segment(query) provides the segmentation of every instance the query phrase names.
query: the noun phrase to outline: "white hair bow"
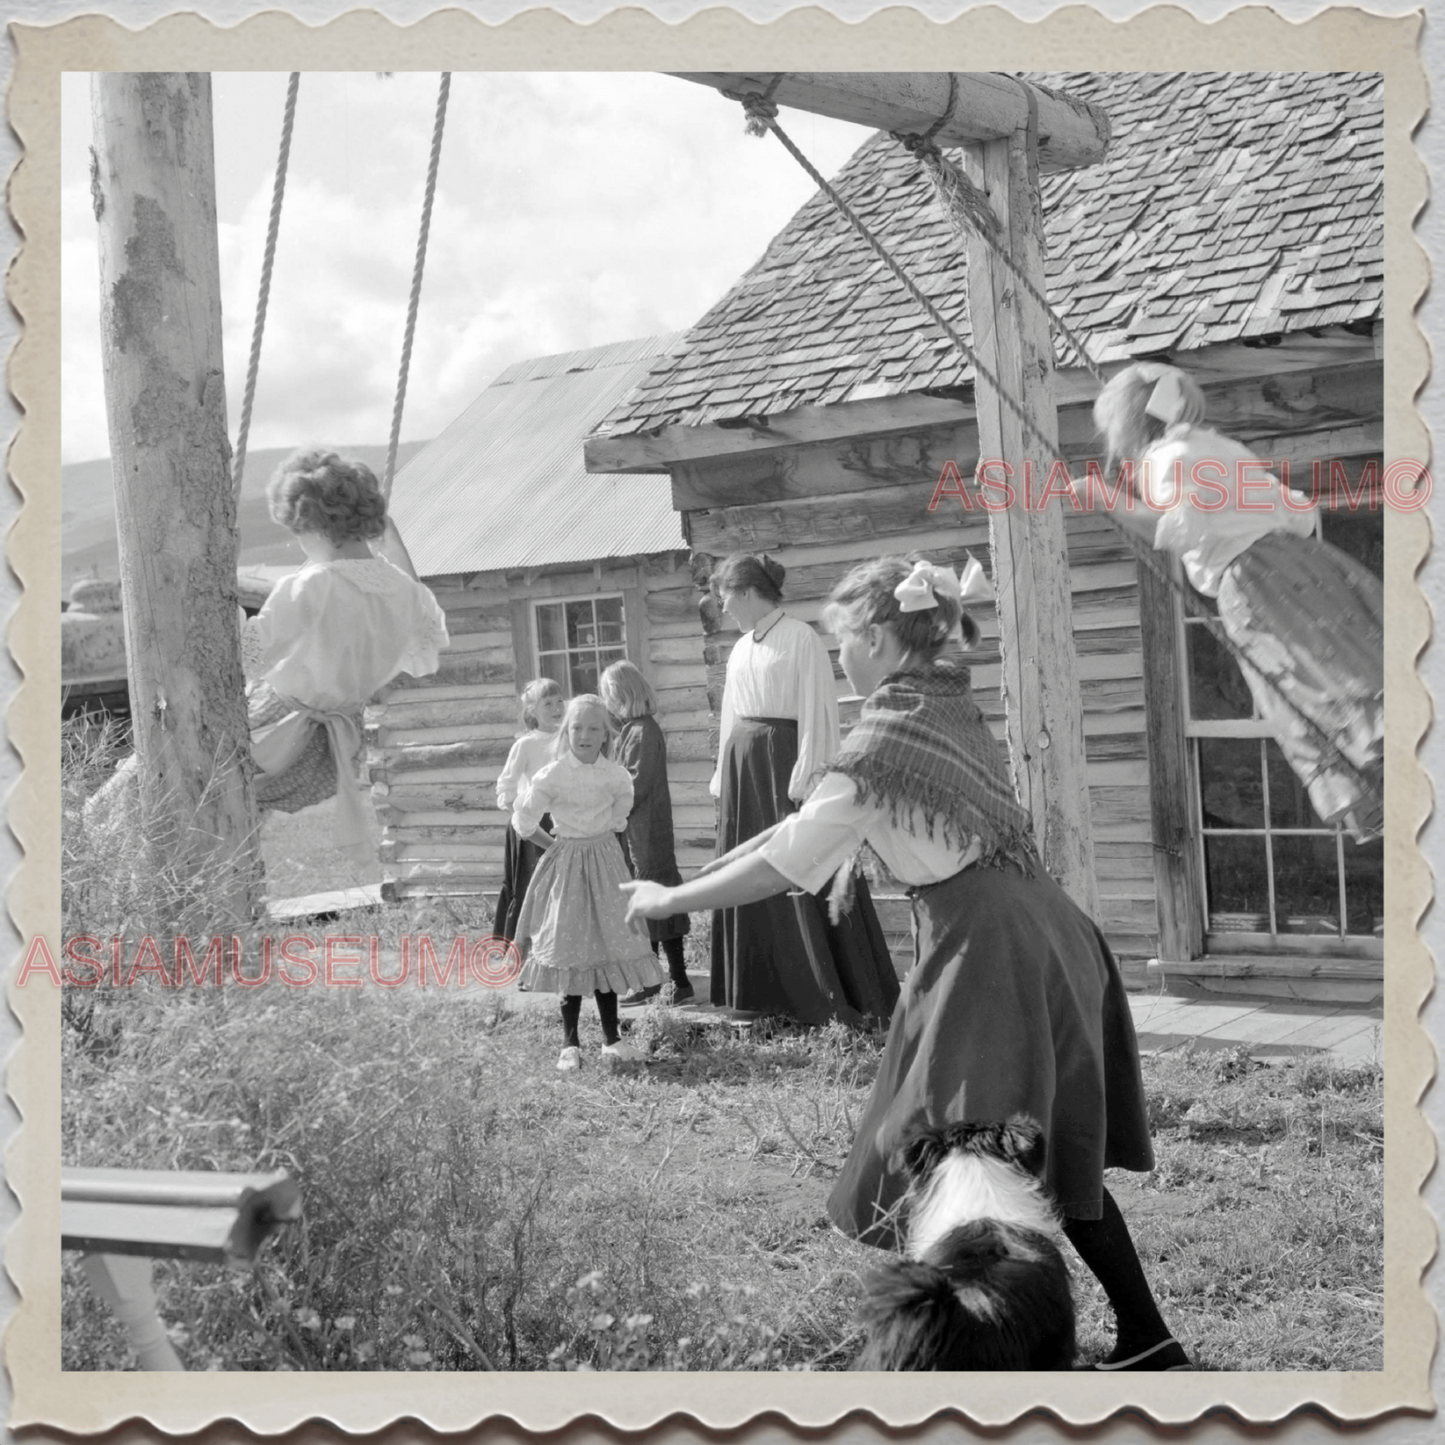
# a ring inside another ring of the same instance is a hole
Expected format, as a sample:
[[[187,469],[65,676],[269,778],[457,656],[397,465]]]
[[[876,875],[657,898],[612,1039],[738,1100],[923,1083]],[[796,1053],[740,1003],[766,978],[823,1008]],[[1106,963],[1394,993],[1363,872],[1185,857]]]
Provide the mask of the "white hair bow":
[[[1186,399],[1181,373],[1173,368],[1164,368],[1152,390],[1145,407],[1146,413],[1167,425],[1171,425],[1178,420],[1185,408]]]
[[[955,575],[951,569],[921,560],[916,563],[910,575],[893,590],[903,613],[927,610],[937,606],[938,596],[948,597],[961,602],[991,598],[992,592],[979,564],[970,554],[962,577]]]

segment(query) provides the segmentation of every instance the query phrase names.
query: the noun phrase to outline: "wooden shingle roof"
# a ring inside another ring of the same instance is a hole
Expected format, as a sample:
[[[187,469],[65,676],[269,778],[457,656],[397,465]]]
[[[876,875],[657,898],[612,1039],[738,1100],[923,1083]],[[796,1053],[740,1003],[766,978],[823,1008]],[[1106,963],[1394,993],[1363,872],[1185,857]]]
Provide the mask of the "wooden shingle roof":
[[[1098,103],[1111,117],[1113,140],[1101,166],[1042,176],[1049,299],[1101,363],[1343,324],[1369,325],[1383,310],[1383,79],[1376,73],[1189,73],[1048,74],[1039,80]],[[762,257],[611,413],[595,435],[619,437],[672,425],[694,426],[972,383],[972,371],[820,192],[799,211]],[[879,132],[856,152],[834,184],[948,318],[968,337],[964,259],[921,168],[899,144]]]

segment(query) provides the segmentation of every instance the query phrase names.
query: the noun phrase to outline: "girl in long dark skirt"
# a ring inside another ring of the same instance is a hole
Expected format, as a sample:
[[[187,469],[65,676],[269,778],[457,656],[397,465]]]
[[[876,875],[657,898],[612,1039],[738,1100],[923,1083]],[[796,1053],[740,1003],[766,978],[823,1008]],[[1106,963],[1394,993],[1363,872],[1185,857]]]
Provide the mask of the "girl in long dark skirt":
[[[1187,1370],[1189,1361],[1160,1316],[1123,1217],[1103,1181],[1106,1167],[1148,1170],[1153,1163],[1135,1035],[1118,967],[1098,929],[1045,873],[1035,853],[1029,818],[1018,804],[998,746],[971,695],[968,670],[939,658],[961,617],[959,581],[949,570],[888,556],[854,569],[833,592],[828,615],[849,681],[867,697],[858,723],[799,813],[717,862],[710,875],[675,889],[644,882],[624,885],[635,918],[747,903],[795,887],[815,889],[865,842],[911,890],[916,920],[916,962],[905,982],[879,1073],[827,1208],[841,1230],[879,1248],[899,1247],[897,1216],[906,1183],[893,1164],[898,1149],[923,1128],[1032,1114],[1048,1141],[1045,1175],[1070,1241],[1102,1285],[1116,1314],[1117,1342],[1099,1370]],[[976,626],[964,616],[965,639],[977,638]]]
[[[567,705],[559,684],[551,678],[537,678],[528,683],[520,697],[520,719],[527,731],[514,742],[496,785],[497,807],[508,815],[534,775],[554,757],[556,738]],[[543,851],[532,841],[519,837],[509,820],[505,842],[503,883],[498,895],[492,934],[513,940],[529,882]],[[544,816],[539,826],[550,832],[551,819]]]
[[[784,614],[780,604],[785,569],[773,558],[734,553],[719,567],[712,580],[724,608],[743,631],[729,657],[721,712],[720,755],[711,790],[719,801],[718,853],[723,856],[795,811],[806,795],[811,778],[836,754],[840,732],[832,667],[821,639],[807,623]],[[829,916],[824,888],[813,894],[797,893],[717,911],[713,918],[711,1002],[740,1010],[774,1013],[814,1025],[837,1019],[857,1025],[867,1018],[888,1020],[898,996],[899,983],[866,884],[860,879],[853,907],[836,921]]]
[[[621,840],[634,877],[673,886],[682,882],[675,858],[672,807],[667,771],[666,739],[656,718],[657,698],[651,686],[635,664],[620,660],[603,671],[598,690],[618,729],[612,756],[633,776],[633,806]],[[691,926],[686,913],[648,922],[648,932],[653,952],[665,954],[669,975],[665,1002],[676,1005],[690,1001],[695,994],[686,972],[683,940]],[[623,1007],[644,1003],[663,992],[662,984],[650,984],[621,999]]]

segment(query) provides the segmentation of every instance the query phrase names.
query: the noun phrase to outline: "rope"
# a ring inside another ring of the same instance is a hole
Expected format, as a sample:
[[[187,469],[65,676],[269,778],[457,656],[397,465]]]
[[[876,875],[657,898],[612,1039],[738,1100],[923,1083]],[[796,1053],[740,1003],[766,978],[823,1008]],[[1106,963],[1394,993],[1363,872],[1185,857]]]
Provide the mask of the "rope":
[[[771,131],[906,290],[973,367],[976,375],[992,389],[1001,405],[1015,416],[1025,436],[1054,463],[1062,463],[1072,477],[1071,465],[1055,441],[1043,434],[1020,404],[932,302],[909,277],[864,222],[783,131],[776,119],[778,107],[770,98],[782,76],[777,76],[764,94],[723,91],[724,95],[743,104],[749,133],[761,137]],[[1219,618],[1208,611],[1194,592],[1156,556],[1156,551],[1105,510],[1104,515],[1136,560],[1179,596],[1188,614],[1201,621],[1232,657],[1259,673],[1284,704],[1369,795],[1374,786],[1343,752],[1334,738],[1296,706],[1281,686],[1278,673],[1267,673],[1245,655],[1225,631]],[[1108,380],[1089,358],[1082,345],[1003,249],[999,224],[983,193],[941,156],[930,140],[926,143],[956,177],[965,217],[971,214],[970,208],[988,216],[978,233],[1043,308],[1047,317],[1060,328],[1079,352],[1094,378],[1102,384]],[[923,137],[917,137],[919,153],[924,150]],[[894,136],[912,150],[906,138]],[[951,91],[950,111],[956,95]],[[936,135],[939,124],[929,129]]]
[[[444,72],[441,76],[418,241],[413,273],[396,396],[394,404],[383,490],[388,501],[394,474],[425,260],[448,98],[451,72]]]
[[[256,317],[254,324],[237,441],[233,461],[233,487],[236,501],[239,507],[250,424],[258,373],[259,363],[292,136],[300,73],[292,72],[289,78],[283,121],[282,132],[265,248]]]

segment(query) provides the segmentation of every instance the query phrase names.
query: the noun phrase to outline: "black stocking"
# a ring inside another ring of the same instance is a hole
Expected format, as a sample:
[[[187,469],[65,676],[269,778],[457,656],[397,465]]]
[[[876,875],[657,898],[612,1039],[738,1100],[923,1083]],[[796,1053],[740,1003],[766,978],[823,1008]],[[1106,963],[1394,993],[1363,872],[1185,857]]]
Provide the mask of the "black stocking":
[[[1116,1316],[1117,1344],[1109,1360],[1125,1359],[1169,1337],[1169,1332],[1159,1312],[1123,1216],[1109,1191],[1104,1189],[1102,1216],[1099,1220],[1064,1219],[1063,1232],[1103,1288]]]
[[[595,994],[605,1043],[609,1045],[616,1044],[619,1038],[618,1017],[618,995],[612,991],[604,992],[596,990]]]
[[[564,1031],[564,1047],[579,1047],[578,1026],[582,1002],[581,995],[567,995],[561,999],[561,1014]]]
[[[666,957],[671,981],[678,985],[687,985],[688,981],[684,959],[684,942],[682,937],[674,937],[662,941],[661,947]]]

